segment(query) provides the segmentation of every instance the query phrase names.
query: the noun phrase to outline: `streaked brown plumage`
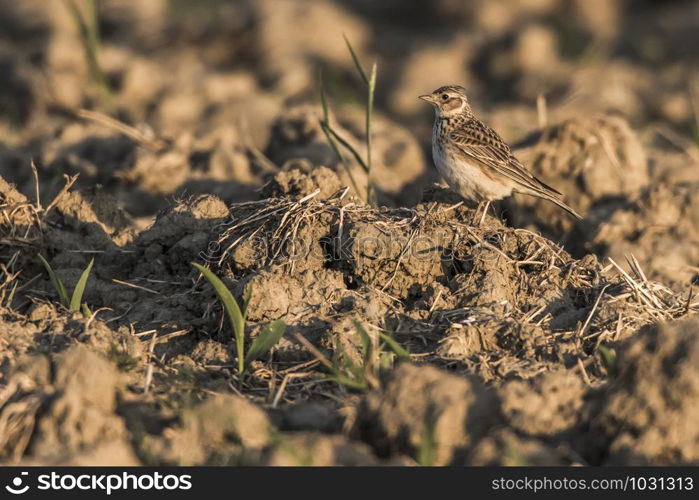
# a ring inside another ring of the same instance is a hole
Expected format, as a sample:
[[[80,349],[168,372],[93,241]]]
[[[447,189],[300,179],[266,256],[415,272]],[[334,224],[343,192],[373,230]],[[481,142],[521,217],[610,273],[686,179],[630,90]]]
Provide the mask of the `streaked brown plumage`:
[[[438,88],[430,94],[419,97],[435,105],[436,116],[433,130],[432,147],[433,159],[438,170],[451,189],[467,199],[486,204],[486,210],[489,203],[511,195],[516,192],[534,196],[551,201],[578,219],[583,218],[561,200],[561,193],[532,175],[513,154],[510,148],[496,132],[475,117],[472,112],[463,87],[450,85]]]

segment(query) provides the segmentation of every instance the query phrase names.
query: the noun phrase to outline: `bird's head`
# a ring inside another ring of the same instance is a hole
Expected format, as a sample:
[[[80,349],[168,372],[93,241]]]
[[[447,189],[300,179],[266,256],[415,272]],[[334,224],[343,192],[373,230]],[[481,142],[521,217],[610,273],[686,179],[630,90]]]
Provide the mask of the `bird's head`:
[[[464,88],[456,85],[449,85],[438,88],[429,94],[418,96],[422,99],[432,104],[435,108],[436,115],[439,117],[450,117],[464,114],[468,116],[472,116],[472,112]]]

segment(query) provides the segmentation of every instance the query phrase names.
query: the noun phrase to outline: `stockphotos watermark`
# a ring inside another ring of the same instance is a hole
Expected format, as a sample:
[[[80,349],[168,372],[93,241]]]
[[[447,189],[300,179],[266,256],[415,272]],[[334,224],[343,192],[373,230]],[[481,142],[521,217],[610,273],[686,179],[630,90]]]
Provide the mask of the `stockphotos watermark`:
[[[109,495],[116,491],[128,490],[139,491],[159,490],[163,491],[188,490],[192,489],[192,476],[188,474],[163,474],[159,472],[147,473],[134,473],[124,472],[117,474],[77,474],[53,472],[36,476],[36,483],[31,483],[28,472],[22,471],[5,486],[5,491],[15,495],[21,495],[31,490],[52,491],[68,491],[75,490],[104,492]]]

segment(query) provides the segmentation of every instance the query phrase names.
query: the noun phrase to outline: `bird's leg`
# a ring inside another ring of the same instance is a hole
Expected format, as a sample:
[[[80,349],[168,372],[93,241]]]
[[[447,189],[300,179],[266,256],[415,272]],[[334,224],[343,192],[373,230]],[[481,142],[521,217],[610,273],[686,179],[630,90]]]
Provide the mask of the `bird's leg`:
[[[484,208],[481,217],[479,221],[478,226],[481,226],[484,220],[488,210],[491,202],[489,201],[488,201],[484,203]]]
[[[479,202],[474,210],[474,212],[473,216],[471,220],[471,223],[474,224],[477,219],[478,221],[478,215],[482,207],[483,203],[481,202]]]

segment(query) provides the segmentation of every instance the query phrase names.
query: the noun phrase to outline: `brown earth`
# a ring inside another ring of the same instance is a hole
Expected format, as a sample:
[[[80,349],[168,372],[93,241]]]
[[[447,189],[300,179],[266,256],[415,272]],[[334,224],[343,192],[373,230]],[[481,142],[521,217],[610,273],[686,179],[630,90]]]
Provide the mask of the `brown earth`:
[[[211,3],[100,1],[101,61],[109,92],[95,84],[74,22],[63,1],[0,2],[0,66],[8,76],[0,85],[0,458],[2,464],[245,465],[540,465],[699,464],[699,436],[694,425],[699,407],[699,326],[694,286],[699,262],[698,150],[696,144],[699,67],[689,42],[699,26],[699,13],[692,2],[652,3],[632,9],[624,2],[457,2],[284,1]],[[445,83],[466,84],[477,112],[515,146],[518,157],[586,217],[577,223],[550,203],[520,196],[502,202],[479,226],[473,207],[439,185],[428,154],[431,114],[415,97]],[[347,173],[323,134],[317,91],[317,68],[323,67],[335,128],[364,156],[363,95],[341,33],[350,37],[362,61],[380,59],[370,178],[351,157]],[[240,300],[249,293],[247,344],[277,318],[288,325],[283,339],[244,376],[238,374],[232,329],[211,287],[190,264],[207,264]],[[37,255],[45,256],[70,292],[91,258],[96,260],[83,297],[93,313],[69,312],[61,303]],[[351,387],[333,380],[325,364],[362,366],[361,374],[343,372],[364,385]],[[409,361],[392,354],[380,334],[388,335],[410,353]],[[377,208],[364,201],[368,181],[376,188]]]

